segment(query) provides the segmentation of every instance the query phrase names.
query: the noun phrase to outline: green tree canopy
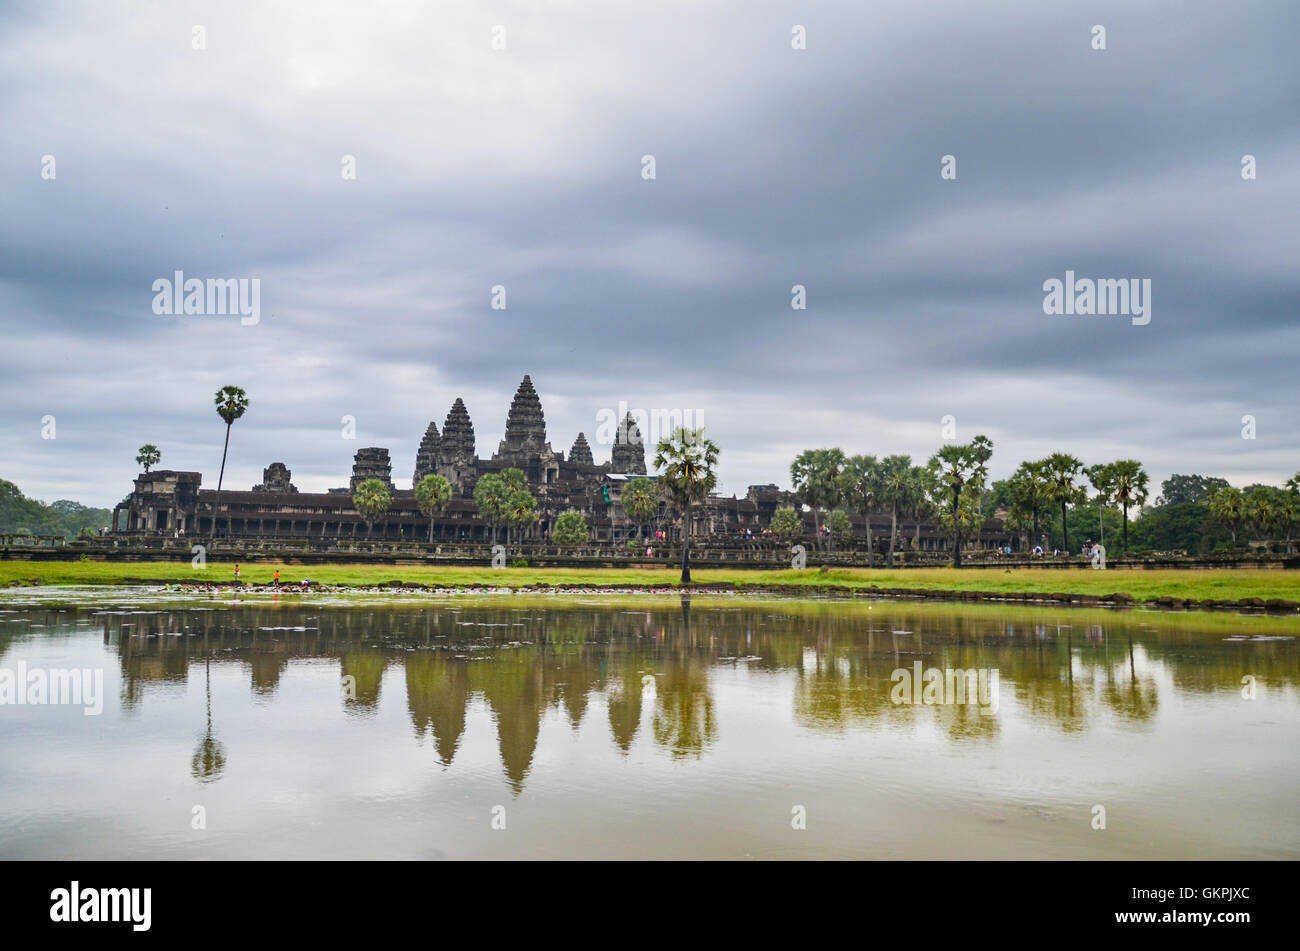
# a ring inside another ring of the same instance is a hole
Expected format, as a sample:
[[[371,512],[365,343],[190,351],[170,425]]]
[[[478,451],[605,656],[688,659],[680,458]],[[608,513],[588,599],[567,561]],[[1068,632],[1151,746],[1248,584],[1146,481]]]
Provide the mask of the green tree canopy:
[[[496,528],[506,520],[510,494],[510,490],[500,475],[488,474],[480,478],[474,488],[473,497],[479,517],[491,528],[493,544],[496,540]]]
[[[934,481],[950,493],[951,503],[947,513],[951,520],[954,542],[954,567],[960,568],[962,528],[971,524],[973,510],[969,505],[963,510],[961,500],[963,492],[972,488],[977,499],[987,476],[987,463],[992,453],[993,443],[983,435],[977,435],[970,443],[945,445],[931,458],[928,465]]]
[[[1135,507],[1140,508],[1145,504],[1148,494],[1149,476],[1138,460],[1128,459],[1110,463],[1108,477],[1112,503],[1117,505],[1123,510],[1123,550],[1127,553],[1129,545],[1129,509]]]
[[[847,535],[851,532],[852,526],[851,521],[845,511],[841,509],[835,509],[830,514],[828,522],[831,531],[839,535]]]
[[[557,544],[565,546],[575,546],[587,543],[589,539],[589,531],[585,520],[581,512],[575,509],[569,509],[559,514],[551,531],[551,537]]]
[[[660,493],[653,480],[645,478],[636,478],[628,481],[621,492],[620,503],[628,520],[640,528],[652,521],[658,513],[660,501]]]
[[[146,473],[150,472],[151,467],[157,464],[161,458],[161,453],[157,446],[153,444],[144,444],[139,449],[135,460],[137,464],[142,465]]]
[[[1279,491],[1269,486],[1256,485],[1249,488],[1244,494],[1242,502],[1244,519],[1249,522],[1256,539],[1267,539],[1273,536],[1276,526],[1276,497]]]
[[[805,450],[791,464],[791,477],[796,495],[813,510],[819,545],[820,545],[820,512],[830,510],[842,503],[844,492],[842,474],[846,461],[843,452],[839,448]]]
[[[1148,509],[1130,528],[1130,551],[1169,551],[1182,550],[1194,553],[1204,550],[1210,537],[1208,533],[1216,527],[1206,505],[1199,503],[1180,503]]]
[[[1226,479],[1215,477],[1207,477],[1199,475],[1188,475],[1174,474],[1161,483],[1161,496],[1157,501],[1157,505],[1173,505],[1187,503],[1198,503],[1207,504],[1211,496],[1220,489],[1230,487]]]
[[[217,527],[221,491],[224,478],[224,470],[227,459],[230,433],[233,422],[241,418],[246,413],[249,403],[248,397],[242,388],[232,385],[226,385],[216,391],[214,398],[217,413],[226,424],[226,428],[222,459],[217,489],[215,494],[211,524],[211,537],[215,538]]]
[[[445,477],[435,474],[430,474],[423,477],[415,487],[415,496],[420,512],[429,519],[429,542],[433,542],[433,528],[435,518],[445,510],[449,503],[452,495],[452,485]]]
[[[384,482],[376,478],[372,478],[360,482],[352,496],[353,506],[366,522],[369,535],[375,521],[388,511],[392,500],[390,492]]]
[[[523,532],[530,526],[538,521],[538,516],[536,499],[526,489],[520,488],[510,492],[506,505],[506,518],[509,524],[516,530],[518,539],[522,539]]]
[[[1044,461],[1024,461],[1008,481],[1012,512],[1023,522],[1032,525],[1032,545],[1038,545],[1042,538],[1041,517],[1044,509],[1050,503],[1049,490],[1049,481]]]
[[[879,465],[879,499],[892,518],[888,556],[888,566],[893,568],[896,544],[899,514],[908,512],[914,505],[916,496],[924,490],[924,480],[919,467],[913,466],[911,457],[906,455],[892,455],[884,458]]]
[[[1083,462],[1068,453],[1058,452],[1050,455],[1043,462],[1048,481],[1047,494],[1048,501],[1059,504],[1063,530],[1064,551],[1070,555],[1067,512],[1068,505],[1083,504],[1087,499],[1086,489],[1082,483]]]
[[[770,528],[773,533],[783,537],[793,537],[802,533],[803,529],[803,520],[793,507],[783,507],[775,510],[771,519]]]
[[[839,481],[839,494],[846,505],[864,518],[868,551],[868,566],[874,567],[874,548],[870,518],[871,512],[879,508],[883,487],[882,471],[880,461],[873,455],[855,455],[843,461]],[[810,476],[806,469],[801,473],[806,480]],[[814,518],[816,526],[816,511],[814,507]]]
[[[508,489],[512,492],[526,488],[526,477],[524,472],[518,468],[511,467],[504,469],[500,472],[500,477]]]
[[[30,534],[64,535],[67,539],[80,535],[83,529],[95,533],[102,528],[111,527],[113,513],[110,509],[92,508],[71,500],[59,500],[49,504],[26,497],[14,483],[0,479],[0,533],[18,533],[19,529],[26,528]]]
[[[1244,497],[1241,491],[1230,486],[1217,490],[1209,499],[1209,511],[1212,517],[1229,531],[1234,547],[1237,543],[1237,534],[1247,516]]]

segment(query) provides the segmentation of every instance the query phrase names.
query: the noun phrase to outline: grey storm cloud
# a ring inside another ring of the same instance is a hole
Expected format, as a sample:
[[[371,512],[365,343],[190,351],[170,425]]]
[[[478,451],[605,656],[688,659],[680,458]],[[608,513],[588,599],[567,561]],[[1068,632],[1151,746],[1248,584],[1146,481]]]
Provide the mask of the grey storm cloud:
[[[811,445],[928,457],[940,443],[940,418],[955,415],[960,439],[984,431],[995,441],[994,475],[1056,448],[1096,461],[1137,456],[1159,480],[1174,471],[1222,474],[1235,482],[1278,481],[1300,468],[1297,402],[1300,109],[1300,9],[1290,3],[962,3],[745,2],[572,3],[30,3],[0,9],[0,302],[6,350],[0,388],[0,474],[35,496],[110,505],[128,491],[138,444],[158,443],[166,466],[216,474],[222,434],[211,393],[226,382],[246,387],[252,408],[233,436],[228,485],[254,484],[269,461],[284,460],[307,490],[344,485],[357,446],[387,445],[399,480],[407,476],[424,427],[464,396],[484,455],[495,449],[519,377],[533,374],[554,448],[566,450],[580,429],[594,442],[600,412],[618,407],[695,410],[721,448],[724,489],[788,479],[789,459]],[[261,322],[154,315],[152,282],[179,269],[189,277],[260,278]],[[1152,322],[1044,315],[1042,283],[1070,270],[1082,277],[1151,279]],[[807,287],[807,310],[790,309],[792,285]],[[940,179],[941,156],[956,156],[957,180]],[[342,416],[357,417],[357,442],[341,438]],[[1257,157],[1258,179],[1241,179],[1243,155]],[[506,287],[508,308],[491,309],[490,288]],[[1091,49],[1093,25],[1107,28],[1107,50]],[[1257,418],[1257,440],[1240,438],[1245,414]],[[790,48],[794,25],[806,27],[807,50]],[[43,416],[56,416],[57,439],[41,439]],[[356,158],[356,180],[340,175],[344,155]],[[641,178],[645,154],[656,160],[656,180]],[[55,179],[41,178],[43,156],[56,159]],[[506,49],[491,48],[495,26],[505,27]]]

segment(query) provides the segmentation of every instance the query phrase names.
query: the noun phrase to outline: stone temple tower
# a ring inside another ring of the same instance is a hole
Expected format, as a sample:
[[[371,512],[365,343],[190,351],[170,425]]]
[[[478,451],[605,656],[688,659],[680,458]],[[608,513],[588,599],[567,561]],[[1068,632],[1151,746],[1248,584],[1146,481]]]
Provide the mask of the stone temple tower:
[[[431,421],[428,426],[417,452],[412,483],[414,489],[425,476],[436,473],[437,463],[437,456],[440,446],[440,437],[435,423]]]
[[[473,425],[463,400],[458,396],[446,417],[436,456],[436,472],[448,479],[457,490],[462,491],[474,480],[476,472],[475,439]]]
[[[594,467],[594,459],[591,450],[584,433],[579,432],[569,453],[568,460],[572,465],[588,467]]]
[[[388,449],[379,447],[366,447],[355,452],[353,470],[349,485],[349,492],[354,494],[361,482],[374,478],[383,482],[390,493],[396,489],[391,480],[391,466]]]
[[[611,455],[610,471],[614,473],[644,475],[646,471],[645,451],[641,434],[631,414],[630,412],[617,429]]]
[[[551,482],[558,478],[558,458],[546,440],[546,427],[540,400],[529,375],[525,374],[512,401],[506,422],[505,435],[493,457],[493,462],[522,469],[530,482],[539,483]]]
[[[512,401],[506,422],[505,437],[500,444],[494,460],[516,464],[550,451],[546,438],[545,420],[540,401],[529,375],[525,374]]]

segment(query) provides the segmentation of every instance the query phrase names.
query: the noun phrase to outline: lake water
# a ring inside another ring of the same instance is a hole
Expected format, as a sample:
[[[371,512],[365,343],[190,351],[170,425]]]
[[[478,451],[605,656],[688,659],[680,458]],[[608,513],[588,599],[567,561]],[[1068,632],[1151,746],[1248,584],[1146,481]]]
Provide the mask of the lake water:
[[[1300,777],[1300,619],[894,602],[789,601],[771,598],[614,596],[192,595],[135,589],[44,589],[0,594],[0,675],[12,689],[0,699],[0,858],[1275,858],[1300,859],[1300,826],[1294,821]],[[86,716],[87,703],[43,704],[31,684],[46,682],[48,701],[74,669],[102,677],[101,712]]]

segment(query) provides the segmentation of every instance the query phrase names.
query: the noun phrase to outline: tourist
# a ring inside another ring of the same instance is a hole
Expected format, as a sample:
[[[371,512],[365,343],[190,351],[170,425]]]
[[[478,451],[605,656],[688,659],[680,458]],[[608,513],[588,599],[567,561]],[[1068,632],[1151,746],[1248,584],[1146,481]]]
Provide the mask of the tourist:
[[[280,580],[280,573],[277,568],[274,573],[274,584],[278,585]]]
[[[234,569],[234,578],[236,583],[238,583],[240,578],[240,567],[237,563]]]

